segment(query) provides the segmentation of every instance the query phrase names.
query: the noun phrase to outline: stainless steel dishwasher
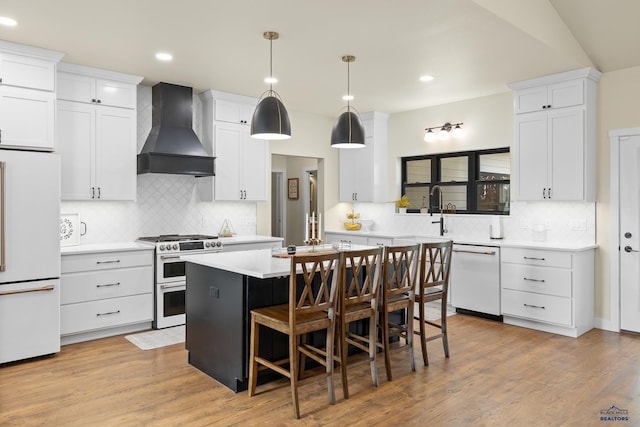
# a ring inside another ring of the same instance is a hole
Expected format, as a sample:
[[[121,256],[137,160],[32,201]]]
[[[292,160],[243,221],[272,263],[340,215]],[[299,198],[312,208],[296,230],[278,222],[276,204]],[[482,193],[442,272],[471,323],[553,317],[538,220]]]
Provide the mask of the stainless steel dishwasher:
[[[499,246],[479,245],[473,245],[454,243],[453,248],[450,282],[451,305],[459,311],[469,310],[473,312],[486,314],[498,317],[500,316],[500,250]]]

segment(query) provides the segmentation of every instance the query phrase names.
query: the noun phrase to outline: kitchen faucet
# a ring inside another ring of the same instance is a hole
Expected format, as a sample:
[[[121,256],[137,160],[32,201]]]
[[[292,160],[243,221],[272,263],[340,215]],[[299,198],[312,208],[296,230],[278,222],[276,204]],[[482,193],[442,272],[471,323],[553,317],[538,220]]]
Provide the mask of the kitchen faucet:
[[[444,226],[443,211],[443,201],[442,188],[438,185],[434,185],[430,191],[430,195],[433,196],[436,189],[439,190],[439,199],[440,213],[440,217],[438,221],[432,221],[432,223],[439,223],[440,227],[440,236],[444,236],[444,235],[447,231]],[[431,215],[432,217],[433,213],[431,210]]]

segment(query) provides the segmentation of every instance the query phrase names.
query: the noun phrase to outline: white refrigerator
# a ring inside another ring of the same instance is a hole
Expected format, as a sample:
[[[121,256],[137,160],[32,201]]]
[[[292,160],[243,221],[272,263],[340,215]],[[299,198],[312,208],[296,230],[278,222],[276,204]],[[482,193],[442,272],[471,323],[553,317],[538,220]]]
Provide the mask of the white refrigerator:
[[[59,231],[60,209],[60,155],[49,153],[0,149],[0,363],[14,361],[54,353],[60,351],[60,236]]]

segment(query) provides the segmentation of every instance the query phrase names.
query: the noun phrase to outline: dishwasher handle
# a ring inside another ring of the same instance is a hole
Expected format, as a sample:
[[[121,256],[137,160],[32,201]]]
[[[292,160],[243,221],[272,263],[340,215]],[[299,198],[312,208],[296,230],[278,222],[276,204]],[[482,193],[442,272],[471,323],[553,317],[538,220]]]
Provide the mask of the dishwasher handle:
[[[461,249],[452,249],[453,252],[474,254],[485,255],[495,256],[496,255],[496,251],[477,251]]]

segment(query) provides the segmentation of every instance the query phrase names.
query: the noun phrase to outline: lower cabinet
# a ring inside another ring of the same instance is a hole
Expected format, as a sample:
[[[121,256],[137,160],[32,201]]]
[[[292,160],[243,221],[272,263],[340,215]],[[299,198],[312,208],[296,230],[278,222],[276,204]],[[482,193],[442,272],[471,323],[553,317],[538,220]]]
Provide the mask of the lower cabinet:
[[[503,248],[501,263],[501,307],[504,323],[522,326],[572,337],[577,337],[593,328],[594,324],[594,250],[570,251],[543,250],[519,248]]]
[[[62,344],[66,344],[130,332],[150,328],[154,313],[153,284],[153,250],[129,251],[131,250],[94,253],[78,253],[62,256],[61,297],[61,310],[60,327]]]
[[[393,238],[385,237],[381,237],[362,235],[356,235],[357,231],[351,234],[330,232],[325,232],[325,243],[329,244],[335,242],[347,241],[353,244],[358,245],[381,246],[392,246],[394,243]]]

